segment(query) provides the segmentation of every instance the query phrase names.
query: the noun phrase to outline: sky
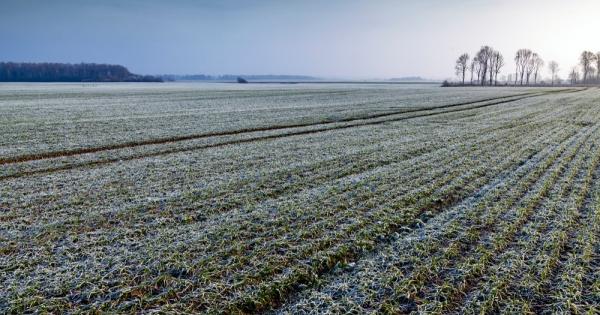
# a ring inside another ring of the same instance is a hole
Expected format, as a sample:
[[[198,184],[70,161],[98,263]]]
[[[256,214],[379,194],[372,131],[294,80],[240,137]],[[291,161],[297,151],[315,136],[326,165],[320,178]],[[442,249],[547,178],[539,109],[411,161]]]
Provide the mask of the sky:
[[[500,51],[508,62],[502,73],[514,71],[513,54],[520,48],[531,48],[547,61],[554,60],[560,64],[560,75],[565,78],[583,50],[599,51],[600,0],[421,0],[417,1],[387,0],[167,0],[97,0],[0,0],[0,61],[57,62],[88,62],[121,64],[138,74],[296,74],[329,78],[372,79],[412,76],[441,79],[454,77],[454,62],[461,53],[468,52],[471,56],[483,45],[489,45]]]

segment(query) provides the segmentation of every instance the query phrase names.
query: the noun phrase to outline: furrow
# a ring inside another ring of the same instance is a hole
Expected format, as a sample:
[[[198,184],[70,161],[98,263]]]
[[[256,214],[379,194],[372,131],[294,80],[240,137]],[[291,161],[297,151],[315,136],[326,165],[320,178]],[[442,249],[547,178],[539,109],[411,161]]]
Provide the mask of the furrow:
[[[468,228],[462,233],[457,232],[462,228],[461,222],[457,222],[454,227],[448,227],[449,234],[459,234],[457,238],[447,243],[441,242],[443,238],[431,240],[432,244],[422,244],[422,248],[417,248],[419,257],[428,257],[414,265],[410,277],[404,278],[394,285],[396,293],[395,298],[384,304],[382,310],[389,312],[407,310],[414,308],[432,307],[429,304],[436,299],[425,296],[426,286],[434,279],[443,280],[443,274],[450,270],[457,269],[455,265],[459,265],[470,258],[466,253],[474,252],[478,249],[474,245],[498,228],[498,217],[503,215],[505,210],[529,198],[528,194],[532,186],[537,187],[541,186],[539,178],[545,181],[552,178],[552,171],[560,168],[554,164],[561,161],[561,156],[567,154],[568,142],[563,142],[560,148],[516,185],[517,191],[508,198],[503,200],[499,196],[506,192],[507,186],[499,191],[495,191],[487,203],[481,203],[475,206],[474,213],[469,213],[468,220],[473,220],[467,224]],[[443,290],[451,290],[456,289],[451,285],[447,286],[441,285]],[[578,148],[576,145],[570,154],[574,154]]]
[[[285,137],[310,134],[334,130],[382,124],[397,121],[463,111],[492,106],[547,94],[551,92],[541,92],[520,94],[526,96],[514,95],[512,99],[494,102],[492,101],[509,98],[502,97],[479,101],[461,103],[436,107],[428,109],[381,114],[358,118],[351,118],[319,123],[299,124],[242,129],[234,131],[191,135],[131,142],[90,148],[49,152],[4,158],[0,158],[0,165],[18,163],[53,158],[74,156],[136,147],[141,146],[164,144],[220,136],[226,136],[260,132],[317,126],[373,119],[407,113],[417,113],[421,111],[430,111],[491,101],[493,103],[488,103],[461,109],[419,114],[405,117],[354,124],[320,128],[263,136],[252,137],[245,139],[232,140],[214,144],[193,146],[187,148],[167,150],[146,155],[139,155],[120,158],[89,162],[88,165],[104,164],[181,152],[185,152],[236,144],[273,139]]]
[[[482,277],[488,278],[487,272],[500,258],[502,253],[506,253],[516,241],[520,231],[535,215],[540,216],[543,212],[535,212],[538,208],[543,206],[553,189],[557,188],[560,194],[568,185],[560,185],[559,179],[568,169],[564,167],[570,164],[577,155],[583,145],[590,135],[588,134],[569,155],[560,161],[563,166],[554,170],[550,177],[530,199],[528,203],[517,209],[516,217],[502,228],[500,232],[491,234],[489,238],[491,245],[481,244],[476,250],[477,256],[469,259],[457,269],[464,270],[459,277],[454,277],[452,284],[461,283],[460,290],[455,290],[450,287],[446,287],[447,297],[436,299],[447,301],[439,310],[446,311],[458,306],[458,299],[469,296],[469,292],[476,291],[483,283],[479,282]],[[491,281],[497,284],[491,286],[484,301],[477,301],[477,304],[471,304],[461,310],[461,312],[473,312],[469,307],[475,307],[479,311],[490,311],[496,307],[504,288],[507,284],[508,273],[501,276],[505,280],[496,279]],[[577,169],[582,166],[578,164]],[[542,208],[547,212],[547,208]]]
[[[399,226],[406,225],[410,226],[411,216],[421,213],[421,217],[426,219],[429,215],[423,216],[421,212],[425,209],[429,209],[433,213],[459,200],[474,189],[470,185],[467,191],[464,191],[464,186],[466,182],[474,180],[475,184],[470,184],[476,187],[485,183],[486,177],[476,173],[484,171],[478,168],[456,181],[455,180],[453,185],[442,190],[437,193],[433,193],[439,188],[434,187],[423,194],[417,195],[423,197],[409,196],[408,198],[392,204],[391,208],[400,208],[409,207],[411,203],[409,200],[418,200],[420,201],[413,205],[412,210],[407,209],[408,211],[399,216],[384,211],[385,215],[378,216],[381,218],[386,218],[392,222],[385,223],[371,231],[360,230],[363,228],[359,226],[354,229],[361,232],[358,234],[367,239],[371,239],[371,241],[366,243],[367,247],[373,247],[369,244],[374,241],[373,237],[377,235],[389,235],[390,231],[396,230]],[[326,263],[322,261],[320,265],[323,270],[328,270],[342,259],[346,259],[358,255],[357,253],[351,253],[355,250],[351,247],[339,245],[338,251],[347,253],[336,259],[328,259]],[[439,198],[449,198],[444,200],[441,204]],[[324,272],[318,272],[315,274],[320,274]]]
[[[432,239],[425,239],[417,241],[411,241],[418,239],[418,236],[411,236],[404,247],[395,249],[402,252],[402,257],[413,257],[417,260],[413,262],[396,262],[401,265],[398,267],[397,272],[403,274],[409,273],[407,269],[409,265],[412,265],[412,269],[419,269],[422,265],[423,274],[429,274],[433,275],[429,269],[429,265],[430,260],[418,259],[416,257],[429,257],[432,253],[437,251],[451,243],[462,242],[475,242],[474,233],[483,229],[483,223],[479,224],[474,221],[478,220],[482,221],[484,220],[478,217],[484,208],[497,201],[499,195],[512,188],[515,197],[511,198],[511,202],[516,202],[518,198],[519,194],[525,194],[529,186],[525,185],[518,186],[519,192],[515,191],[518,185],[512,186],[511,182],[517,183],[521,179],[528,174],[532,165],[540,162],[539,159],[544,159],[549,153],[546,147],[536,155],[531,157],[532,160],[525,163],[521,166],[513,173],[507,170],[506,173],[510,173],[514,178],[509,182],[505,182],[501,179],[509,174],[501,175],[493,185],[482,189],[492,192],[486,195],[478,202],[468,200],[462,203],[474,204],[475,210],[469,211],[468,216],[460,220],[471,220],[470,224],[474,225],[468,233],[459,234],[458,230],[463,222],[459,220],[456,216],[440,228],[441,235],[437,235],[436,232],[429,231],[426,233],[433,233]],[[383,288],[393,286],[398,287],[403,285],[398,284],[396,279],[397,275],[392,275],[390,279],[389,275],[384,274],[379,276],[373,274],[374,280],[383,277],[381,287]],[[404,242],[403,238],[410,234],[417,233],[421,235],[420,228],[414,232],[408,231],[403,231],[394,238],[398,240],[392,242]],[[404,278],[404,282],[417,286],[413,279],[426,280],[421,277],[416,275],[420,272],[415,271],[412,278]],[[558,153],[555,152],[549,159],[552,161],[556,160]],[[364,309],[370,309],[374,307],[364,304],[360,307]],[[489,225],[494,224],[494,219],[484,221]],[[395,268],[388,261],[385,268]],[[546,137],[540,136],[536,141],[541,142]],[[353,277],[343,281],[354,281]],[[354,275],[354,277],[360,277],[365,275]],[[483,194],[480,190],[476,195]],[[369,273],[368,269],[364,273]],[[427,225],[427,219],[424,223]]]

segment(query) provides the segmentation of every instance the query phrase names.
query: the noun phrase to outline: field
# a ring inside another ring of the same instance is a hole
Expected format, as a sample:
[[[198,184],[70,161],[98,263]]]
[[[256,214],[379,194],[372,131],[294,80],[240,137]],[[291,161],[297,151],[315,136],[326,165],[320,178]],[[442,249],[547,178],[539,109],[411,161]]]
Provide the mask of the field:
[[[599,313],[600,305],[600,88],[441,88],[429,85],[371,84],[280,84],[246,85],[169,83],[157,84],[0,84],[0,313],[45,312],[59,313],[100,312],[233,313],[441,313]]]

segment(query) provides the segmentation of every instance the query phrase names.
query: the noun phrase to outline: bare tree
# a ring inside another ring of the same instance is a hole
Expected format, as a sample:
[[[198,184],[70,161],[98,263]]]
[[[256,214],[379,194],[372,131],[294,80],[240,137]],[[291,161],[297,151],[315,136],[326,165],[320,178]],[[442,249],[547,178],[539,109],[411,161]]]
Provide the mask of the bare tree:
[[[559,66],[557,62],[555,61],[550,61],[548,65],[548,67],[551,73],[552,79],[551,77],[552,83],[553,86],[558,72],[559,70]]]
[[[595,57],[596,63],[596,79],[597,83],[600,83],[600,52],[597,52],[596,55],[596,59]]]
[[[569,73],[569,77],[571,84],[577,84],[578,81],[580,77],[579,70],[577,67],[573,67],[570,74]]]
[[[476,57],[477,61],[476,67],[477,79],[477,84],[480,84],[481,80],[482,70],[482,64],[478,57],[477,59]]]
[[[520,62],[521,56],[518,51],[514,57],[515,65],[515,74],[514,85],[517,85],[517,83],[520,71]]]
[[[489,85],[492,86],[494,81],[495,60],[494,55],[495,55],[495,51],[492,51],[488,63],[489,82]]]
[[[531,76],[534,72],[536,68],[536,64],[539,57],[537,53],[532,53],[527,60],[528,61],[526,65],[525,64],[526,78],[526,85],[529,85]]]
[[[490,60],[493,54],[493,49],[489,46],[483,46],[479,51],[476,56],[479,61],[481,74],[481,85],[485,85],[487,80],[487,72],[489,71],[490,65]]]
[[[580,57],[580,65],[582,66],[583,78],[583,83],[587,82],[590,74],[593,74],[594,71],[593,64],[596,58],[595,54],[589,51],[583,51]]]
[[[459,77],[460,76],[462,75],[462,83],[464,86],[466,72],[468,69],[469,56],[466,52],[457,59],[455,67],[456,73]]]
[[[498,77],[500,70],[504,65],[504,59],[501,53],[497,51],[495,51],[493,56],[494,62],[494,77],[495,85],[497,85]]]
[[[530,62],[531,57],[532,55],[532,51],[528,49],[519,49],[516,54],[515,57],[515,62],[517,65],[517,76],[520,76],[520,84],[523,85],[524,77],[527,67]],[[515,83],[516,85],[516,81],[515,79]]]
[[[474,72],[478,72],[479,65],[478,60],[475,56],[472,60],[470,67],[471,76],[470,81],[472,86],[473,84],[473,76]]]
[[[534,73],[534,84],[537,84],[538,75],[541,68],[543,67],[544,63],[543,59],[537,54],[534,53],[533,55]]]

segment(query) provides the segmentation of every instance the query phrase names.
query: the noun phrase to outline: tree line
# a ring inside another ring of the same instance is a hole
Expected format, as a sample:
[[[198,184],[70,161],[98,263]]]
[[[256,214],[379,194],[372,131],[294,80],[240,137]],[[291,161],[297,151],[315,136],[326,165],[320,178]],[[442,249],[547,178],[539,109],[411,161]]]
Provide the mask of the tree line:
[[[100,64],[90,63],[71,64],[65,63],[26,63],[0,62],[0,82],[161,82],[162,79],[155,77],[138,75],[130,73],[126,67],[119,65]]]
[[[489,46],[483,46],[471,59],[468,53],[461,54],[456,61],[455,66],[456,73],[462,85],[467,84],[466,77],[470,73],[469,85],[498,85],[498,75],[505,64],[502,54]],[[539,54],[529,49],[519,49],[515,54],[514,58],[515,68],[514,73],[510,73],[504,80],[504,84],[525,85],[536,85],[541,83],[541,73],[545,64]],[[572,84],[600,84],[600,52],[594,53],[590,51],[584,51],[580,56],[579,61],[579,65],[572,68],[569,74],[569,82]],[[550,81],[552,85],[562,82],[558,74],[560,70],[558,63],[555,61],[550,61],[547,66],[551,76]]]
[[[498,81],[498,75],[505,64],[503,55],[498,51],[489,46],[483,46],[475,55],[470,62],[470,55],[466,53],[461,55],[456,62],[455,68],[456,72],[462,79],[462,84],[465,84],[466,75],[469,70],[470,72],[470,84],[487,85],[497,85]]]
[[[576,84],[580,83],[583,84],[600,84],[600,52],[594,53],[590,51],[585,51],[581,53],[579,60],[579,65],[581,68],[577,67],[573,67],[569,75],[569,79],[571,83]]]

